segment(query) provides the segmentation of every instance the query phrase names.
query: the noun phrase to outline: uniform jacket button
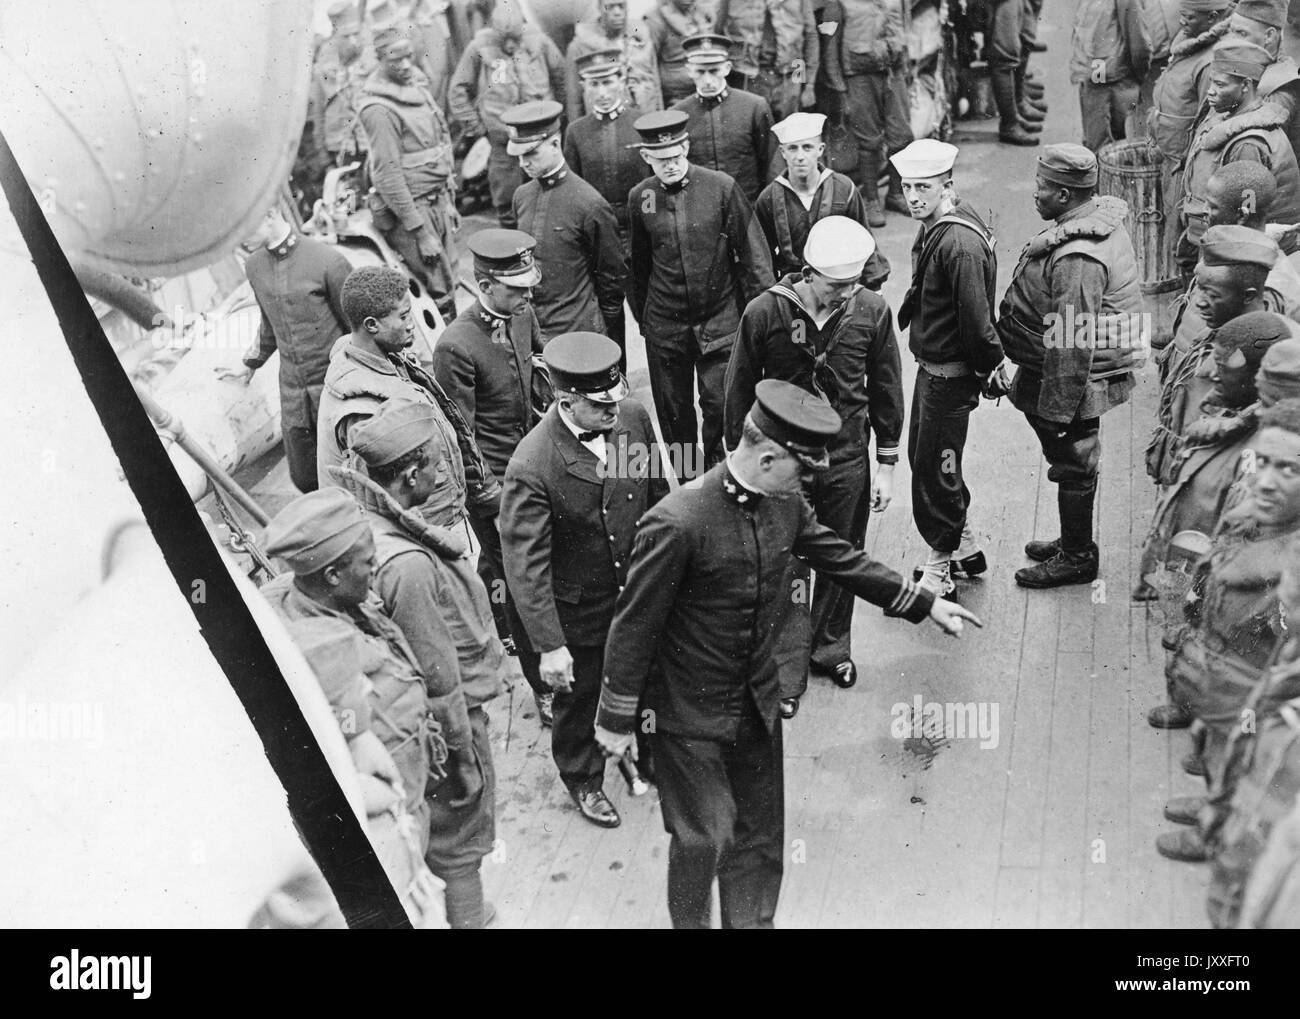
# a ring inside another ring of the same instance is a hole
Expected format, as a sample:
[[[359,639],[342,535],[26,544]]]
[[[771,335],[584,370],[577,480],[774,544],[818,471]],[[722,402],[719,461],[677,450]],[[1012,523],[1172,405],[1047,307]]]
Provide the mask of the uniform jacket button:
[[[615,568],[621,568],[621,562],[615,560],[614,564]]]

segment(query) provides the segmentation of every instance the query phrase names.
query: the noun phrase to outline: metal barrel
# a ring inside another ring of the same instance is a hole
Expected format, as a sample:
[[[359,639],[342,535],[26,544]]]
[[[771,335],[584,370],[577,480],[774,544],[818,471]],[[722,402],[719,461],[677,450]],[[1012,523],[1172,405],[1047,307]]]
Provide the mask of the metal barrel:
[[[1178,221],[1167,214],[1170,204],[1163,193],[1161,155],[1150,147],[1146,139],[1130,139],[1111,142],[1098,153],[1098,193],[1122,198],[1130,210],[1124,223],[1134,246],[1144,304],[1154,319],[1153,340],[1157,347],[1173,331],[1173,301],[1184,288],[1174,255],[1179,229]]]

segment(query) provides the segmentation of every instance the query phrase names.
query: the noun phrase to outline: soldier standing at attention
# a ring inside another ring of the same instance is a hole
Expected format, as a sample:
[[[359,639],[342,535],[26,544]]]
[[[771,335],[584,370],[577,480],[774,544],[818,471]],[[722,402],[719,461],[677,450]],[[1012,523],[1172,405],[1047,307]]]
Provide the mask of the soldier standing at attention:
[[[1260,80],[1259,93],[1265,100],[1278,106],[1286,112],[1288,118],[1284,128],[1294,151],[1300,150],[1300,73],[1293,58],[1280,52],[1289,6],[1288,0],[1239,0],[1228,19],[1228,34],[1262,47],[1272,57]]]
[[[375,540],[375,571],[371,582],[387,614],[400,627],[413,652],[448,749],[445,779],[427,784],[426,805],[431,815],[427,864],[446,884],[447,915],[453,929],[479,929],[487,922],[480,875],[481,860],[493,849],[495,778],[484,703],[504,690],[499,673],[504,652],[494,633],[488,595],[465,553],[467,546],[452,547],[414,511],[437,486],[436,422],[432,408],[417,402],[390,401],[353,431],[354,468],[335,468],[335,475],[361,504]]]
[[[865,225],[834,215],[816,223],[808,235],[802,272],[785,276],[746,307],[728,369],[725,411],[728,448],[737,448],[761,378],[781,379],[826,399],[842,420],[840,432],[828,442],[829,466],[811,479],[804,491],[819,520],[855,548],[862,548],[870,510],[882,511],[890,504],[904,415],[900,361],[890,310],[883,298],[862,288],[859,279],[876,243]],[[790,638],[778,645],[783,666],[783,703],[803,694],[809,664],[846,689],[856,683],[857,669],[851,657],[852,595],[819,574],[811,605],[811,646],[798,638],[801,610],[791,617]],[[876,440],[877,475],[873,486],[869,456],[871,433]]]
[[[814,108],[816,98],[814,85],[820,61],[820,47],[812,0],[721,0],[716,21],[717,31],[737,41],[740,47],[740,63],[746,74],[746,89],[766,99],[775,117],[784,118],[804,108]]]
[[[1058,485],[1059,539],[1028,542],[1024,553],[1038,564],[1015,572],[1020,586],[1039,588],[1090,582],[1099,574],[1099,550],[1093,539],[1093,518],[1100,450],[1100,417],[1128,400],[1135,385],[1132,370],[1142,338],[1130,328],[1142,310],[1135,254],[1122,222],[1128,209],[1122,199],[1096,196],[1097,162],[1095,155],[1079,144],[1048,145],[1039,159],[1034,203],[1041,217],[1052,224],[1025,245],[1001,305],[997,327],[1006,355],[1019,367],[1009,390],[1014,407],[1022,411],[1037,437],[1049,466],[1048,480]],[[1062,323],[1091,323],[1084,332],[1063,339]],[[1002,388],[996,376],[989,393],[1000,396]]]
[[[529,181],[516,190],[513,200],[513,214],[522,229],[538,241],[533,257],[548,268],[534,289],[532,305],[544,340],[564,332],[583,331],[607,334],[624,347],[624,304],[627,269],[612,209],[591,186],[567,167],[561,148],[560,130],[561,106],[552,100],[514,106],[501,116],[510,134],[508,151],[517,157]]]
[[[953,575],[968,578],[984,572],[988,565],[968,522],[970,495],[961,468],[970,414],[978,405],[981,389],[1003,360],[1003,350],[992,321],[997,264],[991,231],[971,206],[957,198],[952,176],[958,148],[936,140],[923,138],[893,157],[912,216],[921,225],[912,249],[913,280],[899,311],[899,325],[910,330],[909,349],[918,362],[908,435],[914,521],[930,552],[917,580],[943,597],[954,590]]]
[[[959,636],[966,620],[981,625],[969,611],[934,597],[841,539],[818,520],[802,494],[804,474],[827,465],[826,442],[841,433],[841,420],[825,400],[782,380],[760,381],[737,448],[702,478],[668,495],[644,516],[637,533],[626,587],[619,597],[608,641],[596,732],[597,742],[615,757],[634,748],[643,698],[665,827],[671,837],[668,859],[668,907],[675,929],[709,927],[713,881],[718,880],[723,928],[771,928],[778,903],[785,857],[782,732],[778,671],[772,652],[792,604],[789,594],[798,556],[861,598],[914,623],[930,616],[943,631]]]
[[[270,210],[251,242],[257,246],[245,263],[245,271],[262,315],[256,348],[244,356],[242,370],[219,372],[219,377],[245,383],[277,350],[280,355],[279,379],[282,438],[291,481],[302,493],[317,489],[319,483],[316,470],[317,423],[321,394],[332,348],[338,339],[350,331],[341,301],[343,285],[351,271],[350,264],[337,248],[297,234],[277,210]]]
[[[655,174],[634,187],[627,198],[631,235],[631,308],[645,338],[650,383],[663,440],[668,443],[677,476],[694,477],[722,458],[723,388],[727,362],[745,304],[772,284],[771,262],[765,242],[742,191],[727,174],[690,164],[686,113],[674,110],[645,114],[636,123],[642,156]],[[697,381],[703,418],[703,460],[699,454],[700,420],[696,413],[694,387]]]
[[[688,71],[683,43],[688,38],[713,30],[716,5],[712,0],[657,0],[645,18],[656,50],[664,103],[668,107],[693,93],[694,83]]]
[[[316,134],[316,147],[330,165],[337,165],[356,155],[365,141],[357,129],[357,99],[365,81],[375,68],[375,58],[370,43],[364,40],[359,16],[350,2],[330,8],[334,31],[318,52],[313,69],[308,118]]]
[[[755,205],[755,213],[773,254],[774,269],[778,278],[802,271],[804,246],[811,228],[815,223],[830,216],[844,216],[868,227],[867,212],[860,193],[850,178],[823,166],[825,115],[818,113],[795,113],[773,127],[787,169],[763,189]],[[877,292],[888,278],[891,265],[877,247],[870,255],[863,270],[862,285]]]
[[[404,261],[412,275],[424,285],[446,323],[455,318],[455,268],[458,257],[455,240],[460,221],[454,199],[452,144],[445,118],[427,88],[427,79],[414,67],[412,43],[401,29],[392,27],[376,33],[375,47],[380,67],[365,81],[357,110],[367,138],[373,192],[367,200],[375,226]]]
[[[623,100],[630,106],[649,112],[664,108],[655,47],[650,31],[644,19],[628,19],[626,0],[597,0],[597,14],[592,20],[579,22],[575,27],[574,36],[566,51],[567,77],[566,84],[568,120],[572,123],[592,110],[581,82],[582,74],[578,64],[591,53],[614,50],[618,53],[620,65],[625,69]]]
[[[499,117],[510,106],[538,100],[565,102],[565,66],[562,54],[549,38],[526,24],[516,2],[500,2],[493,8],[489,27],[481,29],[466,48],[452,76],[448,90],[448,104],[452,118],[462,126],[469,137],[487,136],[491,144],[488,174],[492,202],[502,228],[513,228],[512,195],[523,180],[517,159],[507,152],[508,132]]]
[[[633,125],[642,112],[627,103],[624,90],[625,72],[619,50],[604,50],[589,53],[578,59],[576,67],[586,98],[588,114],[570,123],[564,138],[563,155],[570,169],[594,188],[613,210],[625,259],[630,255],[627,195],[644,177],[645,164],[638,150],[640,137]]]
[[[605,646],[617,596],[625,586],[637,521],[667,490],[648,413],[637,401],[627,398],[628,386],[617,365],[622,352],[610,339],[590,332],[564,334],[547,343],[544,353],[557,399],[538,426],[521,442],[506,471],[500,525],[508,582],[527,637],[520,656],[540,656],[540,675],[554,688],[552,754],[565,786],[584,817],[603,828],[619,825],[619,814],[603,791],[605,761],[593,731],[603,672]]]
[[[748,202],[752,203],[771,178],[775,153],[772,132],[773,116],[766,100],[752,93],[730,88],[727,81],[733,67],[730,57],[730,40],[721,35],[701,34],[684,41],[688,70],[695,85],[695,94],[678,101],[672,108],[686,113],[697,165],[726,173],[735,180]]]
[[[1223,165],[1243,159],[1259,162],[1272,172],[1278,185],[1265,218],[1269,222],[1292,224],[1300,219],[1300,167],[1283,128],[1288,117],[1284,110],[1259,96],[1258,83],[1271,58],[1264,49],[1232,36],[1215,45],[1209,76],[1210,85],[1206,98],[1207,104],[1193,130],[1183,179],[1182,220],[1184,230],[1177,251],[1179,266],[1188,274],[1195,267],[1198,245],[1207,225],[1208,211],[1206,193],[1210,177]]]

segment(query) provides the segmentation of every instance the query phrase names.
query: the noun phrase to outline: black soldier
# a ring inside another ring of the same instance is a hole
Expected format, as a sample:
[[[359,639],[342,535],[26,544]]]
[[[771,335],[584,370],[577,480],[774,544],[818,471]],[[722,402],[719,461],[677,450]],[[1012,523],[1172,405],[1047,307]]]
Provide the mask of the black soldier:
[[[1058,485],[1059,538],[1028,543],[1025,552],[1037,565],[1016,571],[1015,581],[1022,586],[1040,588],[1093,581],[1099,572],[1099,550],[1093,539],[1093,517],[1100,452],[1100,415],[1127,401],[1134,386],[1132,371],[1143,340],[1138,274],[1132,243],[1122,224],[1128,207],[1121,199],[1095,196],[1098,163],[1094,154],[1078,144],[1048,145],[1038,161],[1035,204],[1041,218],[1054,222],[1025,246],[999,310],[998,331],[1008,358],[1019,366],[1009,394],[1034,431],[1049,465],[1048,479]]]

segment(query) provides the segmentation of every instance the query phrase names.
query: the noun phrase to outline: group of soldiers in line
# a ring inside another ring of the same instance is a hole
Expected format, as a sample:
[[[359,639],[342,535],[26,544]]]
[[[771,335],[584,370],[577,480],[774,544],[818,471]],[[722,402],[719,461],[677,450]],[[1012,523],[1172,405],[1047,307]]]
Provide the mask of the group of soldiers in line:
[[[1027,544],[1016,582],[1031,589],[1094,581],[1101,565],[1093,528],[1102,414],[1130,399],[1144,345],[1127,330],[1142,309],[1124,202],[1097,195],[1098,161],[1083,145],[1047,145],[1038,163],[1034,205],[1048,225],[1025,245],[1002,301],[995,304],[996,258],[990,229],[953,183],[958,149],[925,139],[890,157],[917,233],[910,288],[897,314],[918,367],[907,430],[914,521],[930,553],[902,577],[862,553],[868,514],[890,504],[906,409],[891,311],[877,291],[890,270],[871,235],[863,190],[824,166],[826,117],[796,111],[772,127],[782,173],[751,163],[759,188],[753,207],[737,175],[695,161],[697,130],[718,154],[714,125],[677,108],[628,116],[622,51],[594,50],[575,65],[593,111],[563,130],[563,107],[543,99],[502,109],[506,151],[530,179],[510,196],[519,226],[472,234],[475,300],[440,336],[428,365],[412,356],[411,296],[404,274],[383,268],[305,267],[317,243],[271,221],[249,272],[267,323],[250,371],[278,346],[286,395],[312,425],[315,476],[268,528],[265,548],[290,570],[265,589],[326,685],[377,812],[401,805],[415,819],[430,868],[444,880],[452,926],[481,927],[487,918],[478,869],[493,845],[495,792],[485,706],[499,690],[502,655],[514,651],[552,733],[553,758],[575,805],[592,824],[615,827],[620,817],[602,788],[609,756],[656,782],[669,835],[669,908],[675,927],[707,926],[716,877],[724,926],[771,926],[783,875],[782,722],[794,717],[811,672],[852,686],[849,627],[855,595],[913,622],[928,617],[954,636],[976,618],[951,600],[959,584],[990,568],[971,526],[962,459],[971,409],[1007,394],[1038,440],[1058,490],[1059,534]],[[1226,737],[1224,697],[1239,695],[1280,734],[1291,733],[1282,620],[1300,510],[1300,407],[1287,325],[1273,314],[1300,296],[1264,226],[1278,182],[1262,163],[1219,165],[1206,183],[1212,224],[1199,238],[1194,283],[1161,371],[1165,383],[1154,455],[1163,494],[1148,559],[1166,573],[1205,480],[1231,475],[1201,532],[1214,538],[1195,568],[1193,619],[1170,635],[1171,703],[1159,719],[1223,735],[1201,743],[1214,802],[1230,805],[1244,740]],[[683,46],[699,104],[735,95],[722,74],[732,43],[707,32]],[[623,296],[644,337],[658,436],[646,410],[626,394]],[[1256,69],[1232,43],[1212,71],[1249,84]],[[409,37],[376,39],[382,71],[410,61]],[[276,320],[288,302],[320,314],[297,330]],[[319,382],[299,375],[313,328]],[[553,402],[537,401],[536,358],[547,366]],[[789,594],[817,571],[811,606]],[[401,120],[398,152],[419,144]],[[274,283],[299,279],[291,302]],[[1085,323],[1063,343],[1057,324]],[[1153,569],[1153,588],[1176,587]]]

